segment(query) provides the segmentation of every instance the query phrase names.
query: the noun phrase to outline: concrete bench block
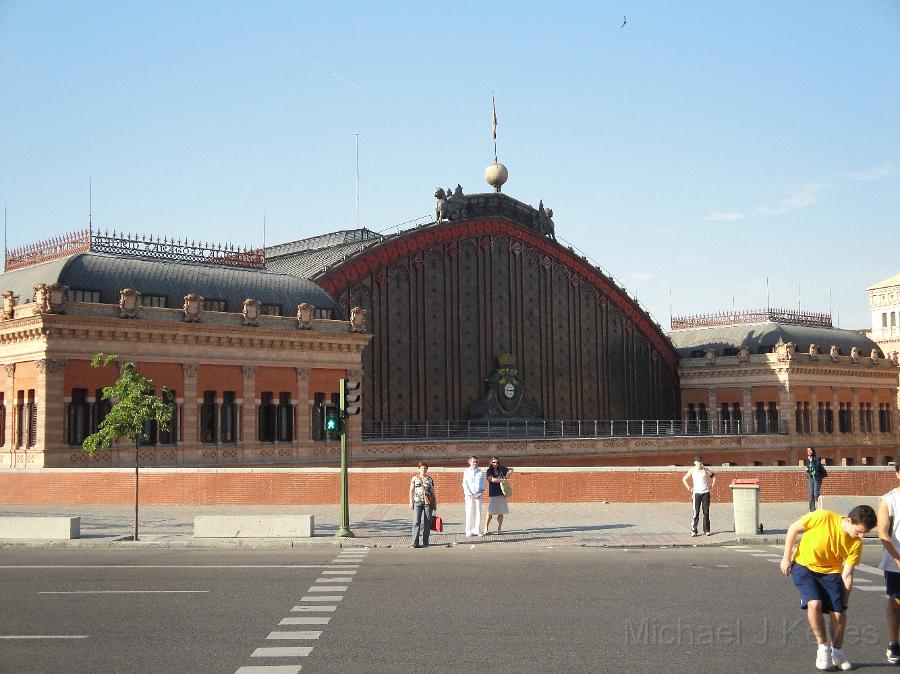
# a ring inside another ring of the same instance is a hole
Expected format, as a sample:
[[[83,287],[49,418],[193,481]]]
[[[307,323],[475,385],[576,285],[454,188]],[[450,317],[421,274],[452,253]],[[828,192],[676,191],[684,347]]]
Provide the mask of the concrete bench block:
[[[845,515],[854,507],[858,505],[870,505],[877,513],[881,495],[874,496],[868,495],[820,495],[817,504],[819,509],[825,509]]]
[[[36,517],[0,516],[0,539],[75,539],[80,537],[80,517],[52,516]]]
[[[242,515],[240,516],[198,516],[194,518],[194,538],[297,538],[312,537],[314,530],[314,515]]]

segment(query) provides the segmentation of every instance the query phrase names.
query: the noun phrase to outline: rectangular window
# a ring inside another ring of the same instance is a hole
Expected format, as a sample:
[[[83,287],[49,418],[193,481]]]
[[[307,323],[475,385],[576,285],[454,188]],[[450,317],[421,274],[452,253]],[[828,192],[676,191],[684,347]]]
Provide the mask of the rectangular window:
[[[168,305],[168,300],[167,296],[157,295],[148,295],[144,294],[139,297],[139,305],[146,307],[166,308]]]
[[[279,402],[277,412],[277,438],[279,442],[289,442],[293,441],[293,407],[291,403],[290,393],[283,392],[279,394]]]
[[[262,303],[260,309],[260,315],[282,316],[282,308],[280,304],[272,304]]]
[[[315,442],[325,440],[322,428],[322,407],[325,401],[325,393],[319,392],[314,392],[314,403],[311,410],[312,422],[312,438]]]
[[[151,445],[155,445],[157,441],[158,423],[153,417],[149,419],[145,419],[142,426],[142,437],[139,444],[143,446]]]
[[[24,391],[21,390],[17,392],[16,409],[16,415],[15,420],[16,428],[15,447],[21,447],[24,445],[25,437],[26,420]],[[884,416],[880,411],[880,417]]]
[[[200,422],[201,442],[206,443],[214,443],[217,441],[216,424],[216,392],[207,390],[203,394],[203,402],[201,405]]]
[[[100,303],[100,290],[94,290],[70,288],[66,290],[66,295],[67,301],[76,302],[81,302]]]
[[[776,402],[769,402],[767,412],[767,427],[768,433],[778,433],[778,426],[779,418]]]
[[[68,444],[72,446],[80,446],[84,440],[90,433],[90,406],[87,401],[87,389],[79,388],[72,389],[72,398],[68,407],[67,422],[67,434]]]
[[[162,401],[172,405],[172,412],[169,421],[169,429],[165,430],[159,429],[158,434],[158,443],[164,445],[173,445],[177,444],[178,432],[178,405],[176,401],[178,393],[174,390],[169,390],[169,395]]]
[[[112,405],[111,401],[107,400],[103,400],[103,389],[95,389],[95,396],[94,411],[91,428],[93,433],[98,430],[99,426],[109,413]]]
[[[834,411],[831,406],[831,403],[826,402],[825,405],[824,416],[825,414],[825,428],[824,432],[827,434],[832,434],[834,431]]]
[[[233,443],[237,442],[237,428],[238,410],[236,402],[236,393],[233,391],[225,391],[223,394],[223,401],[221,411],[221,441],[224,443]]]
[[[757,402],[755,412],[755,424],[757,433],[766,433],[766,412],[765,403],[761,402]]]
[[[261,442],[274,442],[276,439],[276,406],[273,401],[274,397],[273,392],[263,392],[261,395],[261,403],[258,409],[258,440]]]
[[[37,443],[37,426],[38,412],[35,400],[35,390],[28,390],[27,415],[28,424],[27,443],[27,447],[34,447]]]
[[[226,312],[226,300],[210,299],[204,299],[202,302],[202,307],[203,311],[220,312]]]

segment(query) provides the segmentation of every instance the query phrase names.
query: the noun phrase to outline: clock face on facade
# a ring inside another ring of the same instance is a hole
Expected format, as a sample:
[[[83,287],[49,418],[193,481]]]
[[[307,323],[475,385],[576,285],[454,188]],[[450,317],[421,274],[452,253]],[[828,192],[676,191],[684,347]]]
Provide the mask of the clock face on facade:
[[[510,399],[514,398],[515,392],[515,387],[511,382],[507,382],[504,387],[503,391],[505,396]]]

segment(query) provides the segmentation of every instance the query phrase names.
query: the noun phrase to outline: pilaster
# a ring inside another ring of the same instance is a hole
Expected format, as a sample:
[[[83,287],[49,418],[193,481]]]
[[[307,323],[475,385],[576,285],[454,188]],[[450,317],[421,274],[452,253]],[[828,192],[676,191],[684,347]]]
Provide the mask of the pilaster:
[[[183,368],[184,385],[181,432],[181,443],[192,445],[199,442],[199,427],[197,397],[197,392],[199,364],[194,363],[184,363]]]
[[[240,444],[247,446],[255,444],[257,439],[256,437],[257,429],[256,416],[257,412],[256,391],[256,381],[255,383],[256,370],[256,366],[241,366],[242,375],[243,397],[243,404],[241,410],[241,424],[242,432],[240,438]]]
[[[296,367],[297,383],[297,395],[295,433],[295,440],[300,443],[311,441],[311,429],[312,409],[309,400],[309,384],[310,368]]]

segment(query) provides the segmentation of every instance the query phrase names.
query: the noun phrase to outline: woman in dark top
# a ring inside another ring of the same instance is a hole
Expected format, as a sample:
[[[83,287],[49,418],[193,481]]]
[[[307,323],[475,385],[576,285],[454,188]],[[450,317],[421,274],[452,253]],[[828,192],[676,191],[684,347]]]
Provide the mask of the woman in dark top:
[[[821,459],[817,454],[814,448],[808,446],[807,451],[807,456],[803,462],[807,476],[808,490],[808,506],[810,511],[816,510],[818,497],[820,496],[821,483],[824,476],[824,469]]]
[[[496,515],[498,524],[497,533],[501,535],[504,516],[509,513],[506,495],[504,497],[501,487],[501,481],[509,477],[513,469],[501,465],[497,457],[492,457],[485,475],[488,485],[488,513],[485,528],[485,534],[490,533],[489,528],[492,517]]]

